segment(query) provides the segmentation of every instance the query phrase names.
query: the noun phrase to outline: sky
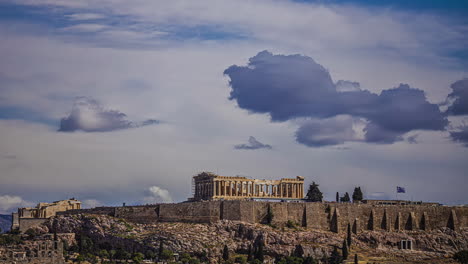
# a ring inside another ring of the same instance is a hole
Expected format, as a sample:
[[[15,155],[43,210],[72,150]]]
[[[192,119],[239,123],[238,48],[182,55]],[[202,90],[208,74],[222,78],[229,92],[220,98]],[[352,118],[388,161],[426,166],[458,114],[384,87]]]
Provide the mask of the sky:
[[[210,171],[221,175],[271,179],[304,176],[307,184],[318,182],[326,200],[334,200],[336,192],[351,194],[355,186],[360,186],[368,199],[401,199],[438,202],[451,205],[468,203],[468,40],[468,5],[463,1],[408,1],[328,0],[306,1],[271,0],[137,1],[115,0],[94,1],[86,0],[2,0],[0,4],[0,191],[0,213],[10,213],[19,207],[74,197],[82,201],[85,207],[183,201],[192,196],[192,177],[202,171]],[[407,193],[395,195],[396,186],[405,187]]]

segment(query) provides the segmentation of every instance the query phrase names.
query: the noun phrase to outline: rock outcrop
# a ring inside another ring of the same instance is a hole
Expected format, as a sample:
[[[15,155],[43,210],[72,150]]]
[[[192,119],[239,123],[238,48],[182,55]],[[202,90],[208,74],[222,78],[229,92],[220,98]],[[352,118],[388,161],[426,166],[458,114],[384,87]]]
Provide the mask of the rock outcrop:
[[[165,248],[169,249],[175,252],[186,252],[195,255],[207,255],[209,259],[218,260],[221,256],[224,245],[228,246],[229,250],[241,254],[247,254],[249,247],[254,247],[260,243],[264,244],[265,255],[272,258],[280,256],[289,256],[297,245],[302,245],[305,255],[309,255],[319,258],[329,255],[334,246],[340,247],[346,234],[337,234],[332,232],[304,230],[300,227],[286,228],[288,227],[277,228],[266,225],[239,222],[224,220],[211,224],[175,223],[137,224],[109,216],[80,214],[82,215],[58,216],[50,219],[40,227],[38,227],[39,232],[75,233],[77,238],[83,235],[90,237],[96,243],[103,244],[107,243],[115,248],[120,247],[135,250],[152,250],[157,251],[160,241],[164,241]],[[353,236],[353,248],[358,249],[362,252],[372,252],[386,256],[395,256],[407,259],[429,260],[448,257],[459,250],[468,248],[468,230],[461,230],[456,232],[447,228],[423,232],[419,231],[398,232],[372,231],[366,231]],[[401,240],[413,240],[415,250],[411,251],[397,249]]]

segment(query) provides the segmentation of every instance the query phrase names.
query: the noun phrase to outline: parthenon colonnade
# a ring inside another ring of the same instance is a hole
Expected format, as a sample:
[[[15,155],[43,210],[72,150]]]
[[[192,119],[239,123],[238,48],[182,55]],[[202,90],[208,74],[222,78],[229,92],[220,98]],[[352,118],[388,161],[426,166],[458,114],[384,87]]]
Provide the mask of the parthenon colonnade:
[[[284,178],[280,180],[267,180],[249,179],[245,177],[235,176],[233,177],[221,176],[208,172],[202,172],[194,177],[194,200],[232,199],[259,198],[281,198],[300,199],[304,197],[304,178],[300,176],[293,178]]]

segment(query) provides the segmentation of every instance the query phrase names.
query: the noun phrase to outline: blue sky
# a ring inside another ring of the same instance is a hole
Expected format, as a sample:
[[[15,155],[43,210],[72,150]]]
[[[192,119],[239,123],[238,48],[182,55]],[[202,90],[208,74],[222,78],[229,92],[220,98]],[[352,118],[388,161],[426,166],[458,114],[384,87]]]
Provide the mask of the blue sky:
[[[0,159],[0,212],[9,212],[16,207],[42,201],[78,197],[88,205],[182,201],[190,196],[190,177],[204,169],[226,175],[245,175],[249,177],[271,179],[301,175],[309,182],[318,181],[327,199],[333,200],[336,192],[352,191],[359,184],[368,198],[392,198],[396,185],[407,187],[409,199],[437,201],[450,204],[467,203],[465,192],[468,149],[468,121],[466,109],[468,102],[468,24],[466,19],[468,4],[464,1],[230,1],[226,0],[198,1],[92,1],[8,0],[0,4]]]

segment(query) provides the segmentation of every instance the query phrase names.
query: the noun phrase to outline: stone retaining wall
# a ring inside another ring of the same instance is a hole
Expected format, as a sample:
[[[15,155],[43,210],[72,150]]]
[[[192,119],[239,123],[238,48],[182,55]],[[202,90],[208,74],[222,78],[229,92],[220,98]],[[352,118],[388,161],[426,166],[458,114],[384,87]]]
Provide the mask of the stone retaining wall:
[[[164,222],[179,222],[210,223],[220,220],[242,221],[252,223],[264,223],[269,206],[273,214],[273,224],[283,225],[289,221],[293,223],[307,228],[339,232],[346,232],[348,225],[356,232],[364,230],[385,230],[389,231],[408,230],[427,230],[445,227],[456,229],[468,227],[468,207],[453,207],[433,205],[381,205],[342,203],[275,202],[244,201],[207,201],[172,204],[158,204],[154,205],[117,207],[104,209],[102,208],[67,211],[66,214],[84,213],[107,214],[141,223]]]

